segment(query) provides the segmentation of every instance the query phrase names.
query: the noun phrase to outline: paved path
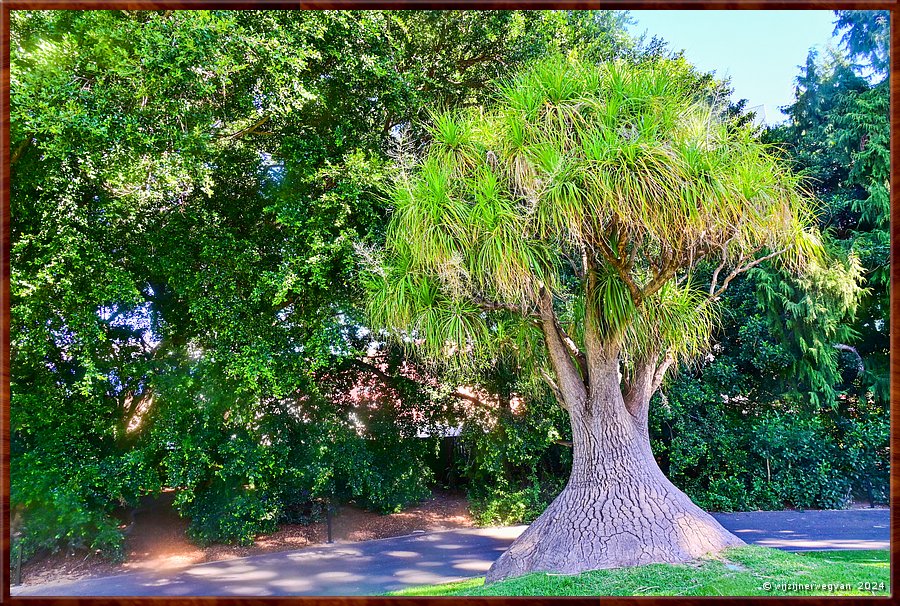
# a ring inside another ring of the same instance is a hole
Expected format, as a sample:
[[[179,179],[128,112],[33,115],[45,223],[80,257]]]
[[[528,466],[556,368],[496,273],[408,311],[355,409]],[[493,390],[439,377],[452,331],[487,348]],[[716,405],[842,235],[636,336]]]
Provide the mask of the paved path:
[[[12,587],[11,595],[126,596],[202,596],[349,595],[371,595],[418,585],[443,583],[484,574],[491,564],[526,527],[468,529],[421,534],[356,543],[347,543],[243,558],[199,565],[166,574],[137,573],[30,587]],[[715,515],[723,525],[749,543],[789,550],[864,549],[889,549],[889,512],[885,509],[867,510],[787,512],[758,512]]]
[[[748,543],[790,551],[864,549],[889,549],[889,509],[856,509],[856,510],[752,512],[725,514],[713,514],[724,527]]]

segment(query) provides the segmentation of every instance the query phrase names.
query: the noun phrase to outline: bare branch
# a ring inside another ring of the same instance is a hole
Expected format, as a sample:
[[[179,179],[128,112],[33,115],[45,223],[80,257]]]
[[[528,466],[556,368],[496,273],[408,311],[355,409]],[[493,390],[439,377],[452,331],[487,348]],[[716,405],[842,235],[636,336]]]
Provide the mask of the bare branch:
[[[749,270],[767,260],[771,259],[784,253],[788,249],[781,249],[781,250],[774,252],[759,258],[743,266],[738,265],[724,280],[721,287],[711,294],[710,298],[713,299],[721,295],[727,288],[729,284],[736,276]]]
[[[719,275],[721,271],[725,266],[727,262],[727,257],[723,254],[722,262],[719,265],[715,270],[712,276],[711,281],[709,292],[709,297],[711,298],[715,296],[715,288],[717,284]]]
[[[664,378],[666,372],[674,362],[674,357],[671,352],[667,352],[661,364],[656,369],[654,372],[650,393],[651,396],[658,390]]]
[[[712,275],[709,293],[710,298],[715,297],[715,288],[717,284],[719,275],[722,270],[726,266],[728,258],[727,251],[728,246],[738,235],[734,234],[721,245],[720,249],[722,253],[722,261]],[[697,258],[700,258],[704,255],[702,255]]]
[[[267,115],[250,126],[232,133],[219,135],[215,138],[220,139],[224,139],[237,138],[247,134],[271,135],[273,133],[267,132],[262,132],[255,130],[264,124],[270,119]]]

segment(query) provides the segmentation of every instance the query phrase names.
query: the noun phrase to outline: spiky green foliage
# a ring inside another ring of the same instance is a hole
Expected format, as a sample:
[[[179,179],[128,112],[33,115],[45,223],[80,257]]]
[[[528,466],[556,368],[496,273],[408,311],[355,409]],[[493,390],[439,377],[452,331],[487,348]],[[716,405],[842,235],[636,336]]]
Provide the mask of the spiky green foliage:
[[[808,289],[776,275],[770,277],[779,294],[766,302],[784,319],[772,324],[794,344],[798,362],[792,365],[791,376],[820,376],[815,381],[804,378],[803,382],[833,401],[832,391],[844,391],[848,396],[865,402],[867,391],[875,395],[879,408],[887,406],[888,396],[890,230],[889,226],[889,184],[890,162],[889,83],[885,61],[889,31],[887,16],[877,11],[838,11],[837,29],[844,31],[842,47],[819,55],[812,50],[797,80],[796,102],[784,110],[791,120],[766,134],[771,139],[780,143],[788,152],[795,170],[806,175],[823,207],[817,220],[828,238],[826,244],[850,271],[839,273],[818,272],[824,280],[817,290],[839,292],[839,281],[856,272],[866,288],[851,311],[842,302],[846,293],[833,299],[813,322],[802,293]],[[843,363],[839,365],[838,352],[829,345],[841,344]],[[855,65],[853,59],[865,59],[863,66]],[[823,361],[808,355],[814,350]],[[815,340],[827,342],[823,350]],[[834,379],[840,369],[841,380]]]
[[[491,312],[514,313],[533,320],[549,294],[555,302],[555,313],[574,346],[583,347],[585,326],[627,360],[648,360],[665,353],[677,360],[700,352],[715,323],[715,299],[734,276],[766,259],[780,257],[785,266],[795,269],[815,260],[820,248],[811,206],[797,178],[748,126],[740,126],[707,101],[698,77],[684,61],[658,60],[638,65],[616,62],[597,65],[554,56],[501,84],[493,109],[435,114],[431,128],[432,144],[413,170],[400,172],[393,195],[394,213],[387,235],[385,263],[369,267],[370,315],[375,323],[403,331],[408,340],[438,358],[455,351],[476,351],[490,334]],[[691,278],[702,265],[710,284]]]
[[[835,25],[834,34],[842,34],[841,41],[851,56],[877,72],[887,72],[889,67],[890,24],[890,13],[886,11],[860,10],[840,10],[835,11],[837,18]]]

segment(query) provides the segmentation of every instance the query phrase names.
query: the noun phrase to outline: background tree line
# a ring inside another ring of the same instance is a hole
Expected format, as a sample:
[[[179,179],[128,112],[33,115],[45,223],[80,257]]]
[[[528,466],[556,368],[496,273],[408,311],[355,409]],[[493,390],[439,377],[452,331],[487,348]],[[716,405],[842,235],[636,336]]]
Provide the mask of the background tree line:
[[[408,154],[417,154],[432,136],[419,125],[435,110],[491,104],[494,83],[539,57],[562,52],[597,61],[674,56],[660,40],[635,40],[626,33],[627,14],[596,11],[406,12],[249,12],[13,11],[11,22],[11,469],[13,514],[26,558],[44,549],[90,548],[118,558],[123,544],[121,513],[166,487],[177,490],[176,506],[198,541],[248,541],[284,522],[314,519],[323,498],[390,512],[429,494],[441,428],[461,426],[465,457],[456,464],[479,522],[527,521],[539,514],[567,478],[567,422],[552,398],[507,352],[516,345],[501,331],[475,371],[432,364],[368,331],[359,271],[363,259],[382,245],[390,209],[383,193]],[[787,125],[759,132],[804,172],[822,205],[819,223],[843,265],[801,282],[763,264],[737,280],[726,296],[727,314],[708,360],[670,380],[651,409],[651,432],[663,470],[703,508],[843,507],[852,496],[881,500],[887,493],[888,156],[887,14],[845,11],[835,17],[844,43],[821,57],[812,53],[801,74]],[[721,95],[728,85],[694,73],[710,95]],[[742,102],[725,109],[743,115]]]

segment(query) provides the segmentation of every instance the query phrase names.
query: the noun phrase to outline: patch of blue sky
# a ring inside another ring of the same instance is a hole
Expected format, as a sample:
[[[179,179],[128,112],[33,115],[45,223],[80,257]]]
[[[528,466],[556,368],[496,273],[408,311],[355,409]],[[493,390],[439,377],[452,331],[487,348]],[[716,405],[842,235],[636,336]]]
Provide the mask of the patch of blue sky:
[[[829,45],[837,47],[838,39],[833,36],[835,13],[827,10],[730,10],[726,11],[696,10],[631,10],[634,23],[629,26],[631,33],[638,35],[646,32],[648,39],[655,35],[667,41],[671,49],[684,51],[685,58],[700,69],[714,72],[719,79],[729,77],[734,91],[733,100],[748,99],[748,109],[757,107],[757,116],[772,126],[786,119],[780,108],[794,101],[795,81],[811,47],[823,52]]]

